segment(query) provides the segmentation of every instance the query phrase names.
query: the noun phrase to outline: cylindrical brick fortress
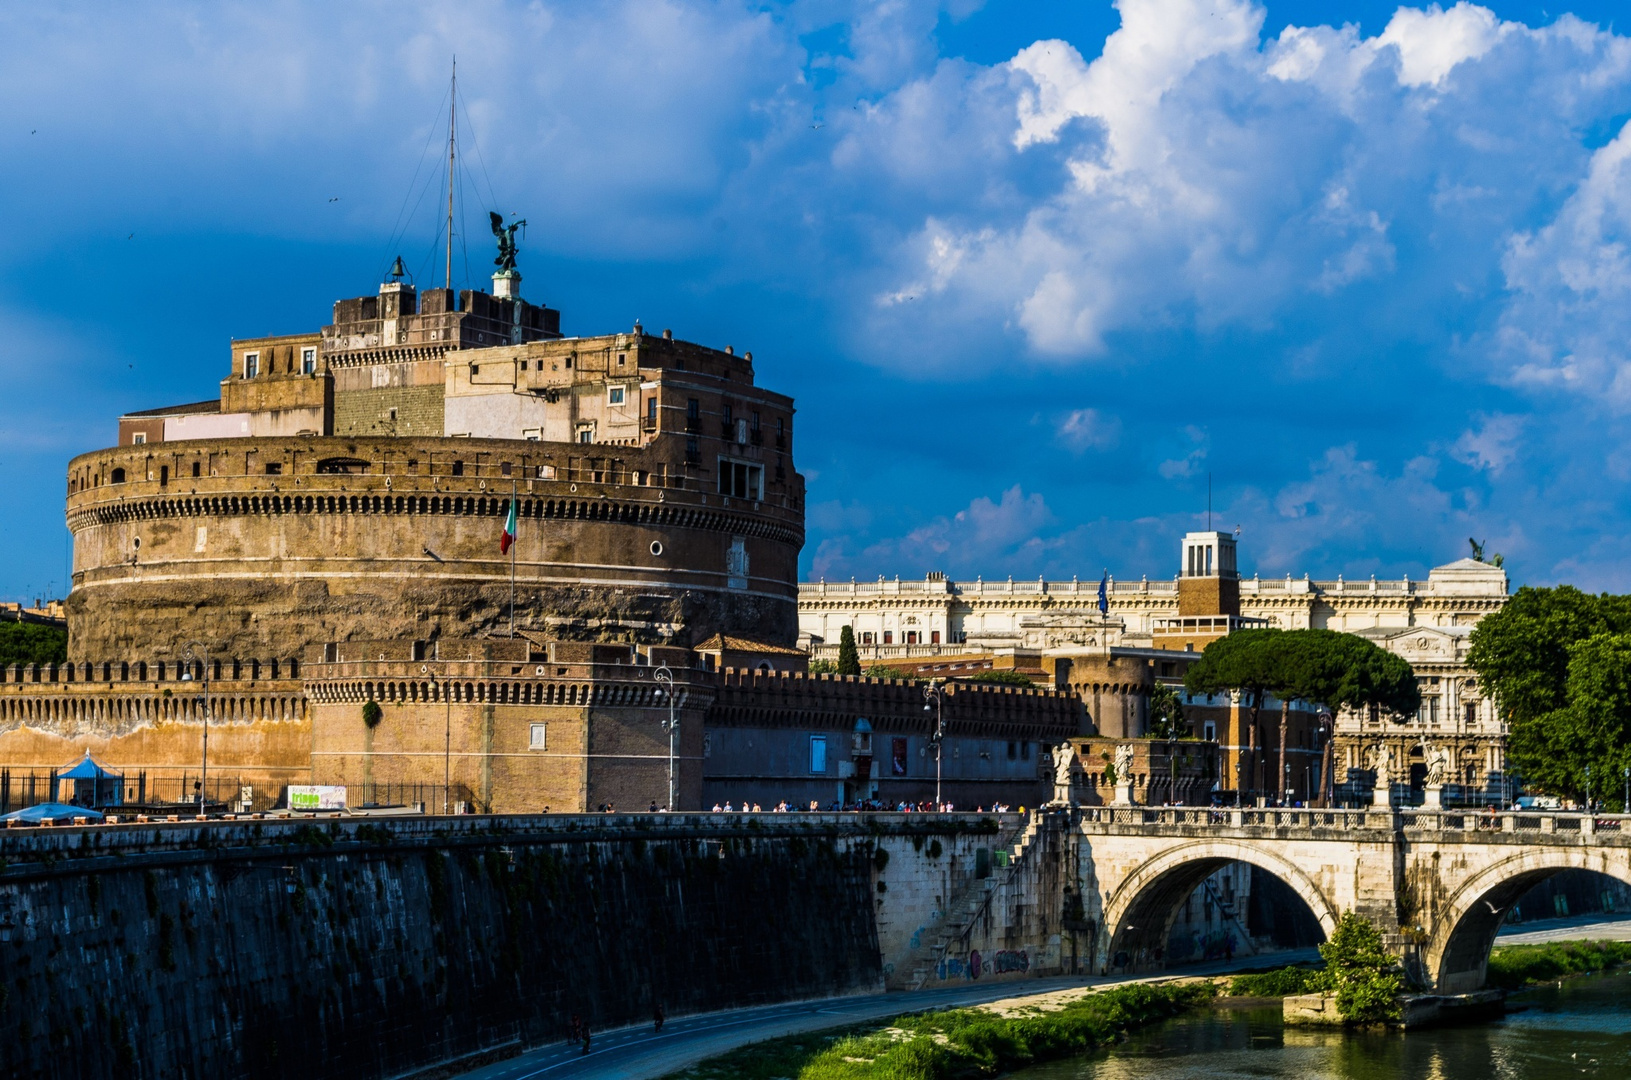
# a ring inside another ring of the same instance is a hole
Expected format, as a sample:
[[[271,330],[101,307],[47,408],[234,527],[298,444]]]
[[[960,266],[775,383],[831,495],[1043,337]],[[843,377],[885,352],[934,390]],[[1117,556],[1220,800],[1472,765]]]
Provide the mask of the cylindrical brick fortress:
[[[803,540],[803,478],[791,472],[785,493],[757,502],[694,489],[683,466],[658,447],[568,444],[495,439],[286,437],[195,440],[118,447],[80,455],[70,463],[66,521],[74,537],[69,654],[73,662],[123,658],[199,638],[224,655],[299,655],[322,643],[355,639],[475,637],[508,632],[512,560],[499,550],[513,488],[519,521],[514,552],[516,629],[559,639],[694,643],[721,631],[784,644],[796,639],[797,559]]]

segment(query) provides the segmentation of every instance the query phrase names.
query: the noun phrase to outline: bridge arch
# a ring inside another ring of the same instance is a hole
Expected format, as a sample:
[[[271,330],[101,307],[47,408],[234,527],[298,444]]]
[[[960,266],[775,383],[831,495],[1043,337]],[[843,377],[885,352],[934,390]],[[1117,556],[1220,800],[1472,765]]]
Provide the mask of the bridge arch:
[[[1327,937],[1334,931],[1340,913],[1320,889],[1298,866],[1267,848],[1244,841],[1219,839],[1190,842],[1169,848],[1140,865],[1116,887],[1105,904],[1103,922],[1107,932],[1097,966],[1105,970],[1118,953],[1125,953],[1133,967],[1161,967],[1162,963],[1152,959],[1156,949],[1163,949],[1183,904],[1205,879],[1231,862],[1245,862],[1275,876],[1303,900]]]
[[[1433,930],[1422,953],[1423,969],[1439,993],[1465,993],[1483,988],[1489,955],[1498,931],[1508,912],[1530,889],[1563,870],[1588,870],[1631,884],[1631,866],[1626,849],[1565,846],[1533,846],[1486,867],[1464,881],[1433,916]]]

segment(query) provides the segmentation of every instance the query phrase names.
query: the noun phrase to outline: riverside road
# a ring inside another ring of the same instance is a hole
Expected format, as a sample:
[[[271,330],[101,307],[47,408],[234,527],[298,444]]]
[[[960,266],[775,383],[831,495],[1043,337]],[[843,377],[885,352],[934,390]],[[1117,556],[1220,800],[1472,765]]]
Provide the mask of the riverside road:
[[[577,1046],[558,1043],[462,1075],[463,1080],[651,1080],[745,1045],[787,1035],[819,1031],[926,1010],[977,1005],[1010,998],[1029,997],[1063,989],[1206,975],[1318,959],[1317,950],[1308,949],[1219,963],[1188,966],[1174,973],[1156,976],[1075,977],[989,983],[968,983],[954,988],[843,997],[674,1018],[658,1034],[650,1024],[593,1034],[591,1054],[582,1055]]]

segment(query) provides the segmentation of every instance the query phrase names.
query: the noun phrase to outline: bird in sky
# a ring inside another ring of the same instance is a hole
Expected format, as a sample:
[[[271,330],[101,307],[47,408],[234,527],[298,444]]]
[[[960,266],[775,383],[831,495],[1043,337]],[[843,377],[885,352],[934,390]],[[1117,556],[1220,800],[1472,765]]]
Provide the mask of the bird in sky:
[[[132,239],[133,239],[134,235],[134,233],[132,233],[127,236],[127,240]]]
[[[328,199],[328,202],[331,203],[338,201],[340,197],[333,197]]]

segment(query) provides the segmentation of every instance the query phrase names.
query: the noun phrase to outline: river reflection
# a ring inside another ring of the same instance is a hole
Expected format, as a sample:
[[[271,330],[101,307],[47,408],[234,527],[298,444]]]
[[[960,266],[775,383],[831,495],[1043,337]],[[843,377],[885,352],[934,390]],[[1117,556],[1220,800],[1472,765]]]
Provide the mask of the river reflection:
[[[1195,1080],[1225,1078],[1282,1078],[1292,1080],[1541,1080],[1587,1076],[1631,1078],[1631,975],[1618,974],[1570,980],[1514,995],[1509,1002],[1517,1010],[1502,1020],[1474,1026],[1396,1034],[1347,1034],[1281,1026],[1279,1008],[1213,1008],[1139,1032],[1115,1048],[1078,1059],[1034,1067],[1011,1074],[1009,1080]]]

